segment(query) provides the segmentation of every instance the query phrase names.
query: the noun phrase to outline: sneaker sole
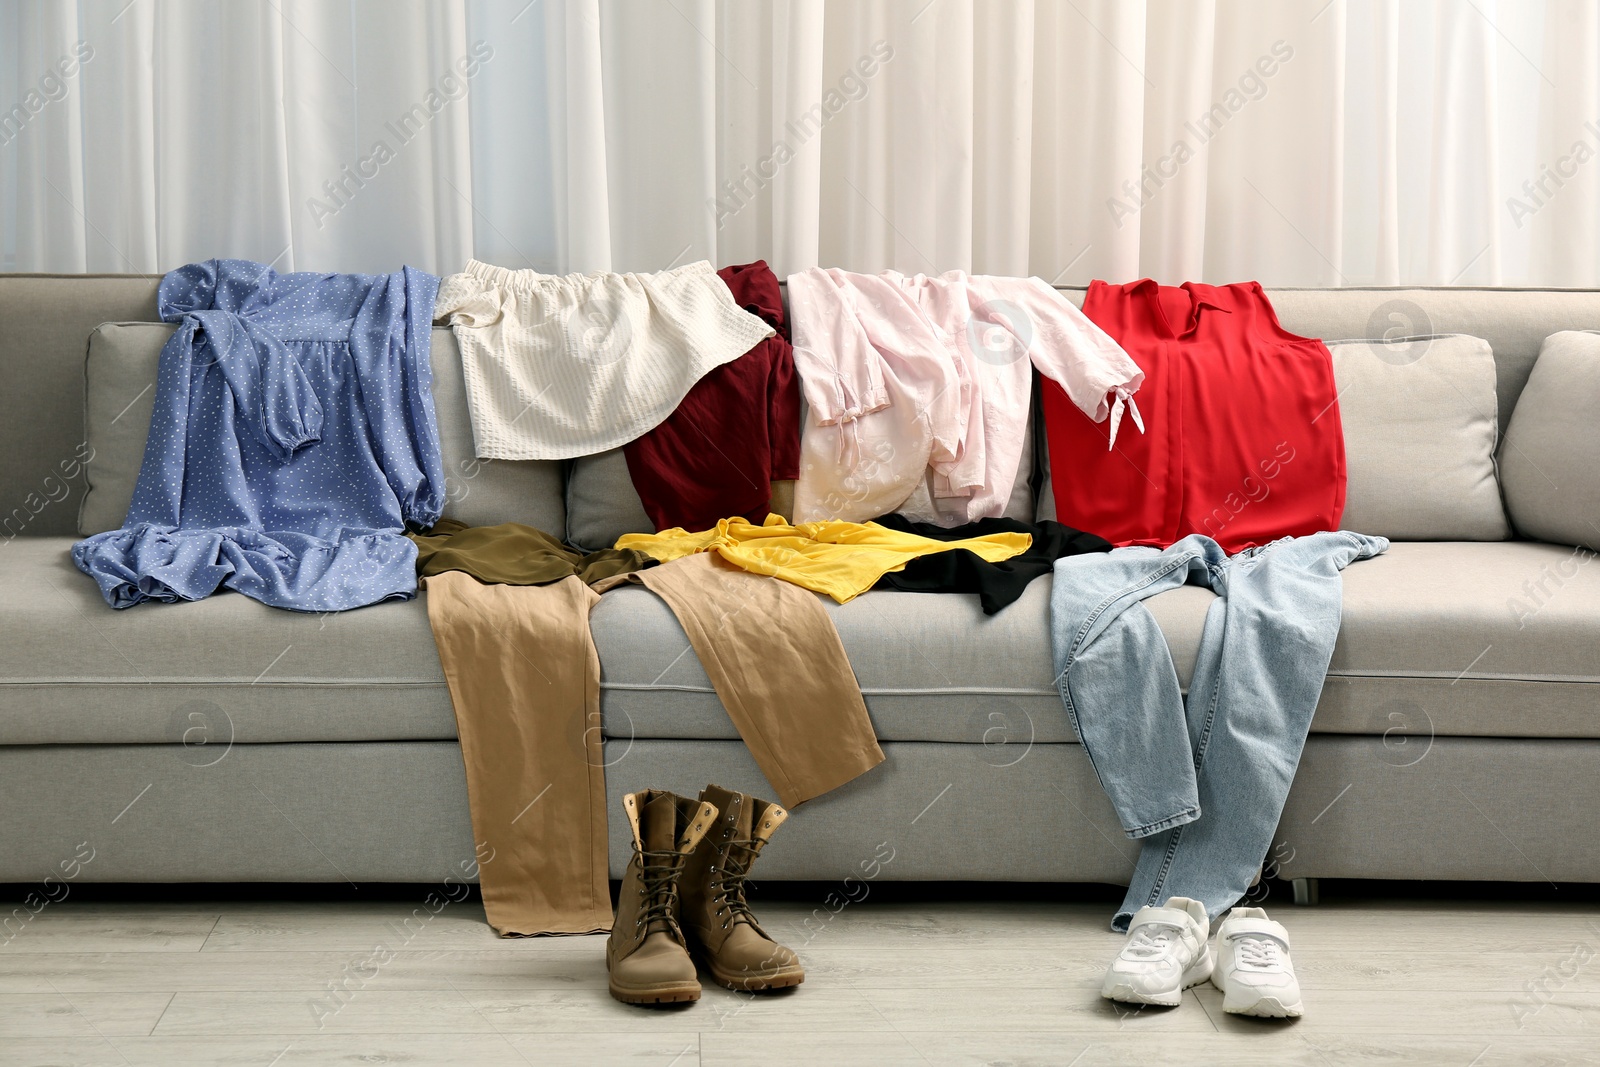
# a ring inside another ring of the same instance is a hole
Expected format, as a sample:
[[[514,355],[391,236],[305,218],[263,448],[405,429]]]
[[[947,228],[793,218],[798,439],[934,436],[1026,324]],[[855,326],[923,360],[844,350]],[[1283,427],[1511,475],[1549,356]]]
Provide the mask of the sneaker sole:
[[[1183,975],[1178,988],[1150,993],[1135,990],[1130,985],[1120,984],[1102,990],[1102,997],[1117,1002],[1170,1007],[1177,1006],[1181,1003],[1183,991],[1209,980],[1214,968],[1214,960],[1208,943],[1202,955]]]
[[[1285,1005],[1279,998],[1272,996],[1264,996],[1248,1003],[1230,1002],[1225,996],[1224,1011],[1231,1014],[1268,1018],[1297,1018],[1303,1016],[1303,1001],[1298,1001],[1290,1005]]]

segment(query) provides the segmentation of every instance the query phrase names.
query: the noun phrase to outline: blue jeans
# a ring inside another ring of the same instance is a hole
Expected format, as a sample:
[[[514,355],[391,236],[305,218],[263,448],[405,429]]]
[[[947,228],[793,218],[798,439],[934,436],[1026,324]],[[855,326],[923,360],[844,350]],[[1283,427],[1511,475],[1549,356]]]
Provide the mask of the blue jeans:
[[[1128,837],[1144,841],[1132,882],[1111,926],[1124,931],[1134,911],[1177,894],[1200,900],[1214,920],[1244,895],[1270,847],[1302,750],[1340,626],[1343,567],[1386,551],[1388,540],[1344,531],[1278,541],[1228,557],[1211,538],[1193,534],[1164,550],[1136,547],[1057,560],[1052,593],[1052,639],[1057,686],[1080,739]],[[1194,673],[1185,702],[1163,633],[1140,601],[1183,584],[1203,585],[1218,594],[1206,614]]]

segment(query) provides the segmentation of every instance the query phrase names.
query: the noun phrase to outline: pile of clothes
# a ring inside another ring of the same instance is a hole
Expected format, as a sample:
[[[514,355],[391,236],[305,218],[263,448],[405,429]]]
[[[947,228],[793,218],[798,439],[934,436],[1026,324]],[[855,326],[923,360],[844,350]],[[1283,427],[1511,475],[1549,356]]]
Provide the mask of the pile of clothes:
[[[391,275],[279,274],[259,264],[227,260],[184,266],[161,283],[160,314],[180,327],[163,351],[144,465],[124,528],[80,541],[72,555],[114,607],[197,599],[228,588],[280,608],[323,612],[413,596],[421,585],[457,716],[475,830],[501,858],[482,878],[487,918],[503,934],[611,931],[612,993],[636,1003],[690,999],[683,917],[712,906],[744,933],[708,947],[717,979],[773,988],[799,983],[799,962],[762,934],[738,883],[785,810],[720,790],[695,802],[652,792],[627,798],[635,856],[616,912],[607,885],[598,661],[587,617],[606,589],[638,583],[671,607],[756,762],[785,805],[796,806],[854,779],[885,760],[843,647],[817,594],[844,603],[870,589],[975,594],[990,615],[1015,602],[1032,579],[1051,573],[1054,671],[1065,708],[1141,859],[1112,927],[1130,933],[1105,995],[1158,1004],[1212,972],[1203,929],[1246,893],[1271,842],[1338,632],[1343,567],[1385,551],[1386,540],[1338,530],[1345,490],[1343,439],[1328,348],[1282,329],[1260,285],[1092,284],[1082,310],[1039,279],[808,270],[788,278],[788,314],[776,276],[761,262],[715,270],[705,261],[654,274],[547,275],[475,262],[443,281],[408,268]],[[490,460],[567,460],[621,448],[651,528],[587,554],[527,525],[468,527],[441,514],[444,484],[431,391],[430,327],[449,324],[459,344],[477,456]],[[1140,601],[1187,582],[1216,592],[1186,699],[1159,629]],[[1287,937],[1262,914],[1234,914],[1255,949],[1227,974],[1287,968]],[[1037,377],[1055,520],[1034,521],[1030,440]],[[742,860],[718,851],[699,897],[668,888],[697,869],[700,841],[726,816]],[[546,782],[547,801],[523,808],[528,781]],[[1299,1012],[1285,986],[1272,996],[1281,1015]]]

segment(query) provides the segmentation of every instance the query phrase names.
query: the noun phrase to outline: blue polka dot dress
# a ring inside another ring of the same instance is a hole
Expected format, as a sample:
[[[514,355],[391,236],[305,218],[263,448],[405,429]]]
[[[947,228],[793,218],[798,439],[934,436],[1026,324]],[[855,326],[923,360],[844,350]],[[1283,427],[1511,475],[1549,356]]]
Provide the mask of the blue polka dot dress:
[[[415,545],[402,534],[406,523],[430,527],[440,515],[445,488],[431,388],[431,321],[439,278],[410,268],[386,275],[296,273],[281,275],[256,262],[214,259],[169,272],[159,287],[159,314],[180,326],[161,353],[152,422],[135,493],[123,528],[80,540],[71,550],[77,566],[96,580],[111,607],[199,599],[225,587],[272,606],[312,613],[416,596]]]

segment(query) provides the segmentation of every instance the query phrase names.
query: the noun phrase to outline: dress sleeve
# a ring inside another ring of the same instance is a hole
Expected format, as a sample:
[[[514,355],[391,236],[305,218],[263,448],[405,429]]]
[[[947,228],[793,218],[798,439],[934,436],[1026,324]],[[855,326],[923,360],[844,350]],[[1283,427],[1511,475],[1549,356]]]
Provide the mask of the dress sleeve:
[[[430,310],[434,309],[438,278],[408,267],[376,282],[358,310],[350,334],[351,355],[358,372],[358,387],[372,444],[386,480],[399,501],[402,519],[419,527],[430,527],[440,518],[445,496],[445,482],[432,391]]]
[[[241,423],[260,442],[284,458],[320,438],[324,412],[304,370],[276,337],[253,322],[249,314],[262,302],[262,288],[269,288],[277,276],[260,264],[243,260],[213,260],[184,266],[166,274],[158,290],[158,311],[165,321],[186,323],[181,333],[188,339],[189,357],[217,370],[225,380]]]
[[[210,354],[227,380],[237,409],[261,441],[286,458],[306,445],[320,440],[325,413],[305,370],[279,339],[258,325],[227,312],[196,312],[208,339]]]
[[[216,308],[215,300],[222,263],[214,259],[185,265],[166,273],[158,288],[158,314],[164,322],[178,322],[192,312]]]

